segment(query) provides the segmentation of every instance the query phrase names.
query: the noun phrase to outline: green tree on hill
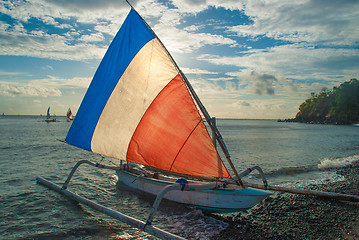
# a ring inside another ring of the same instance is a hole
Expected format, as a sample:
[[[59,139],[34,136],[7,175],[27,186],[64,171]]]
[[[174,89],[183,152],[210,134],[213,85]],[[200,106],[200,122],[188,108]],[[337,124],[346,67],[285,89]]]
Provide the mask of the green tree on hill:
[[[351,121],[359,121],[359,81],[356,79],[351,79],[350,81],[342,84],[337,88],[333,89],[334,95],[334,104],[332,108],[331,114],[340,118],[345,119]]]
[[[342,84],[338,87],[334,87],[332,91],[330,91],[327,89],[323,89],[319,94],[311,93],[311,98],[307,99],[305,102],[300,105],[299,110],[296,116],[295,121],[304,122],[327,123],[333,123],[342,124],[349,123],[355,121],[359,121],[359,81],[356,79],[351,79],[351,80]]]

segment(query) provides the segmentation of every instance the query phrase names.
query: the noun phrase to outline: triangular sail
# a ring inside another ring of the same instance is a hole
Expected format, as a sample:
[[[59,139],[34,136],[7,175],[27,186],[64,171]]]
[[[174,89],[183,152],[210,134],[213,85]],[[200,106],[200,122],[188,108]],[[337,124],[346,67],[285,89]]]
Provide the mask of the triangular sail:
[[[66,114],[68,119],[72,119],[72,112],[70,108],[69,108],[67,112],[67,114]]]
[[[50,112],[50,107],[48,107],[47,112],[47,119],[49,119],[51,117]]]
[[[159,40],[135,11],[132,8],[125,21],[110,46],[97,70],[66,138],[67,142],[84,149],[108,156],[173,172],[197,176],[230,177],[228,172],[218,154],[182,77],[167,52]]]

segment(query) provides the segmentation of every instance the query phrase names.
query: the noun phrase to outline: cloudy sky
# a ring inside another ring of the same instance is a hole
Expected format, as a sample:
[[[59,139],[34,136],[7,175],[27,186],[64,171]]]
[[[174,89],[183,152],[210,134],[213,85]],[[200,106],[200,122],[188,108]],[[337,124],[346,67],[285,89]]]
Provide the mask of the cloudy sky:
[[[355,0],[213,0],[176,0],[170,1],[158,0],[131,0],[132,4],[153,29],[168,49],[195,89],[211,115],[222,118],[268,118],[273,119],[294,117],[298,110],[298,106],[314,92],[318,92],[325,87],[329,89],[353,78],[358,78],[359,62],[359,1]],[[0,2],[0,112],[7,114],[45,114],[49,105],[55,115],[64,115],[69,107],[76,113],[88,86],[108,46],[131,8],[123,0],[33,0],[29,1],[9,0]]]

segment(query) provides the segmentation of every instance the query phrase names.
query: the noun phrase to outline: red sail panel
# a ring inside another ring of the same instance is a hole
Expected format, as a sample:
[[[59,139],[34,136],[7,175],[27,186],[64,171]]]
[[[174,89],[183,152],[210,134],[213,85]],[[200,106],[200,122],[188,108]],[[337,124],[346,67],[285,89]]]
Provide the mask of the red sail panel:
[[[72,112],[70,108],[69,108],[67,112],[67,118],[71,118],[72,114]]]
[[[161,92],[149,107],[138,126],[130,142],[127,154],[127,160],[131,162],[154,167],[165,170],[194,176],[229,177],[229,174],[218,154],[214,146],[203,122],[188,91],[182,78],[178,74]]]

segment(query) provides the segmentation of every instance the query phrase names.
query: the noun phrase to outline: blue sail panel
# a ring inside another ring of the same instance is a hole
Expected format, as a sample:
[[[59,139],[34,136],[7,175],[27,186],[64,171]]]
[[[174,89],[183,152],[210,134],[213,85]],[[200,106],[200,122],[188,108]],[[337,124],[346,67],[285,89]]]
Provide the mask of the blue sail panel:
[[[72,145],[91,151],[91,141],[97,124],[103,110],[108,100],[119,80],[130,63],[135,56],[146,43],[156,37],[146,25],[141,18],[132,8],[125,21],[113,40],[99,66],[87,91],[65,140]]]

